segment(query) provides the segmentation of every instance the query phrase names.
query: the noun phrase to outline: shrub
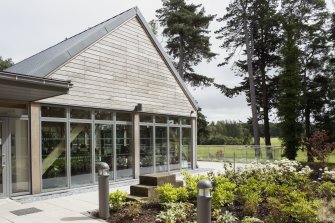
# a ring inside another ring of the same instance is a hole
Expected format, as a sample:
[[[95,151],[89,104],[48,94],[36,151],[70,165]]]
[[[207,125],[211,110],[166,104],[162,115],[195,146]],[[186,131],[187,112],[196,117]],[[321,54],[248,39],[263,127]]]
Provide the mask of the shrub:
[[[159,193],[159,197],[160,203],[172,203],[177,202],[178,198],[177,190],[172,184],[168,183],[158,187],[156,189]]]
[[[111,192],[109,195],[109,202],[112,209],[119,209],[123,207],[126,203],[127,193],[125,192],[119,191],[121,190],[116,190],[115,192]]]
[[[247,216],[243,218],[242,223],[263,223],[265,222],[259,219],[254,217]]]
[[[219,209],[215,209],[213,212],[213,216],[216,220],[217,223],[235,223],[238,219],[238,218],[234,216],[231,212],[227,211],[225,211],[222,215],[222,211]]]
[[[188,193],[186,188],[182,187],[178,188],[176,188],[177,194],[177,201],[180,202],[187,202],[188,198]]]
[[[335,197],[335,187],[334,183],[330,182],[326,182],[322,183],[319,187],[319,190],[318,190],[320,194],[321,198],[325,198],[328,202],[329,201],[334,197]]]
[[[215,208],[219,208],[225,205],[233,203],[235,198],[234,194],[236,189],[236,184],[230,182],[227,178],[221,177],[220,176],[215,179],[215,189],[213,193],[212,194],[212,199],[213,207]]]
[[[193,208],[193,204],[187,203],[165,203],[164,206],[165,210],[161,211],[156,217],[156,221],[159,222],[170,223],[174,223],[178,222],[180,223],[193,222],[191,221],[194,216],[191,214],[194,212]]]
[[[187,191],[188,195],[187,195],[189,200],[193,201],[196,200],[197,196],[197,185],[200,180],[204,180],[208,178],[207,177],[203,175],[193,175],[189,173],[186,171],[181,171],[181,173],[184,177],[185,185],[185,187]]]

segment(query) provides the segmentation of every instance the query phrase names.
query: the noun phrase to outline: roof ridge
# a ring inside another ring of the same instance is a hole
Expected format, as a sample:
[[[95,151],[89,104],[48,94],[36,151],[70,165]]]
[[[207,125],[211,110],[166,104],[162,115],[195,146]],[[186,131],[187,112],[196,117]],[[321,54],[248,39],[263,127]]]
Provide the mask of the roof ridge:
[[[35,56],[52,48],[60,44],[77,36],[95,28],[117,17],[129,11],[134,9],[137,10],[137,6],[133,7],[108,19],[93,26],[88,28],[83,31],[76,34],[57,43],[49,47],[34,54],[18,62],[13,65],[14,66],[23,62]]]

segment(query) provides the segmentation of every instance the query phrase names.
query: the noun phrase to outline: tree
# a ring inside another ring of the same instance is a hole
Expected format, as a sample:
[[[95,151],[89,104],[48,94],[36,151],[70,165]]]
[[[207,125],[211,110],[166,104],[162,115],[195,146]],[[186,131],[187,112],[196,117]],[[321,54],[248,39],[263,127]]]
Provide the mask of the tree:
[[[204,143],[207,139],[209,136],[208,123],[206,119],[206,116],[201,112],[201,108],[199,108],[197,112],[197,144],[200,145]]]
[[[209,41],[210,37],[205,34],[209,33],[208,27],[210,22],[216,17],[213,15],[205,15],[205,9],[200,5],[188,4],[183,0],[163,0],[163,8],[156,10],[157,15],[160,25],[164,27],[163,36],[167,37],[167,43],[166,48],[168,52],[176,62],[175,65],[178,70],[180,77],[193,86],[209,86],[213,83],[214,79],[200,74],[196,74],[193,67],[197,65],[205,59],[208,62],[217,55],[210,50],[211,45]]]
[[[154,19],[150,21],[149,21],[148,25],[149,24],[151,28],[153,33],[154,33],[156,36],[158,32],[158,28],[155,20]]]
[[[3,59],[0,55],[0,71],[1,71],[12,66],[14,64],[11,58],[5,59]]]
[[[252,17],[254,2],[247,0],[233,0],[227,8],[227,13],[223,17],[218,19],[219,22],[223,22],[226,24],[215,33],[219,34],[218,39],[223,39],[223,44],[219,47],[227,49],[230,53],[224,62],[218,65],[221,66],[227,64],[235,54],[238,48],[245,47],[246,60],[243,66],[244,67],[243,72],[248,72],[248,81],[244,82],[247,84],[238,87],[233,90],[236,92],[244,90],[248,91],[252,114],[252,120],[254,140],[255,145],[260,145],[258,118],[258,114],[256,94],[254,71],[254,58],[255,40],[254,35],[255,29]],[[222,90],[220,91],[227,94],[225,95],[231,95],[233,91],[222,85],[217,84],[215,85]],[[248,89],[244,88],[248,85]]]
[[[253,66],[255,82],[256,102],[258,113],[258,119],[264,119],[264,129],[265,145],[271,145],[271,141],[269,113],[274,105],[274,95],[277,85],[277,80],[275,76],[271,76],[269,71],[274,69],[278,64],[279,57],[278,54],[278,50],[281,41],[278,34],[280,29],[277,10],[278,0],[256,0],[250,2],[248,17],[252,28],[253,44]],[[241,26],[241,15],[235,12],[236,7],[233,4],[232,7],[228,7],[228,12],[222,19],[222,21],[228,21],[226,26],[216,32],[220,36],[217,38],[225,40],[221,47],[231,49],[231,52],[236,52],[237,48],[242,46],[244,42],[242,37],[243,33],[237,27]],[[245,92],[248,102],[251,103],[250,93],[249,80],[246,76],[239,86],[229,89],[223,85],[215,84],[219,89],[229,97]],[[248,68],[246,60],[240,60],[234,63],[239,76],[247,72]],[[231,53],[226,59],[226,61],[220,65],[226,64],[232,57]]]

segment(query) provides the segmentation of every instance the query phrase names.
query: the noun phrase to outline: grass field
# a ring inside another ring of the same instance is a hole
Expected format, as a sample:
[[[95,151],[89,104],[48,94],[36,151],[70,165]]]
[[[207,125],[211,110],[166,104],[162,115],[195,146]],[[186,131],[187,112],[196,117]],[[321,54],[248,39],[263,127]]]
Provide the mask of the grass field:
[[[257,161],[255,154],[255,150],[250,146],[246,145],[238,145],[216,146],[210,146],[198,145],[197,152],[198,160],[215,161],[232,162],[236,161],[242,163],[248,163],[252,162]],[[281,144],[281,140],[278,138],[272,138],[271,143],[274,148],[271,152],[271,154],[267,153],[266,148],[261,148],[261,155],[259,161],[265,161],[272,155],[273,159],[277,160],[282,159],[281,155],[282,153]],[[299,150],[296,160],[305,163],[307,162],[307,156],[306,151]],[[334,168],[335,164],[335,149],[329,157],[329,166]],[[265,145],[263,137],[261,138],[261,145]]]

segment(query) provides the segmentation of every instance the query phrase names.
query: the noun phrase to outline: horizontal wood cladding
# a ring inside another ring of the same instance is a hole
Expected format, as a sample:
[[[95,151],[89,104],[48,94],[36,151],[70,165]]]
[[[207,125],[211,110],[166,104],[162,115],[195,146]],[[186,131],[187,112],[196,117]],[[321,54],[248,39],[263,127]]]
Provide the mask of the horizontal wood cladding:
[[[68,94],[39,101],[45,103],[89,107],[131,111],[138,103],[142,103],[144,112],[180,115],[189,116],[194,109],[189,100],[157,50],[137,19],[133,18],[86,49],[71,60],[53,72],[49,77],[64,80],[71,80],[73,85]]]

